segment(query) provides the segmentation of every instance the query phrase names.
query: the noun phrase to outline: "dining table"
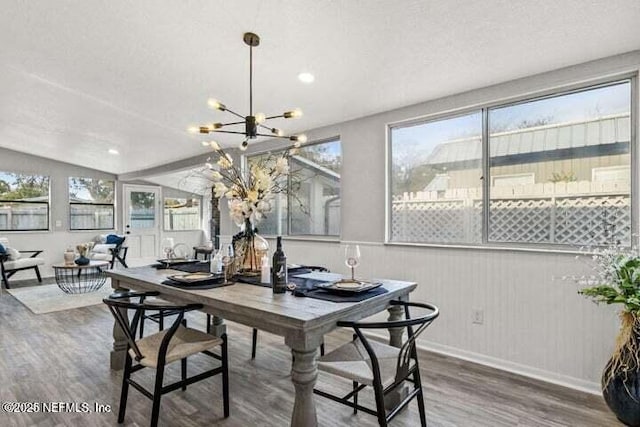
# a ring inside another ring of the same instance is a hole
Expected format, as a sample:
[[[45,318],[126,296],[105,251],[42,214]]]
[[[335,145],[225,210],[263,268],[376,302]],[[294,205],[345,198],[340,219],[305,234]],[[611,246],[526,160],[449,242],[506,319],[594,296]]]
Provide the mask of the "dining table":
[[[291,380],[294,386],[295,393],[290,426],[303,427],[317,426],[317,417],[313,391],[318,374],[317,361],[324,335],[337,328],[337,322],[341,320],[357,321],[388,309],[388,320],[401,320],[404,315],[403,307],[389,304],[390,300],[408,300],[417,283],[385,279],[377,280],[386,291],[361,301],[351,302],[337,302],[295,295],[291,292],[276,294],[268,287],[245,283],[235,282],[231,285],[207,289],[192,289],[167,285],[167,277],[180,271],[147,266],[106,271],[115,292],[123,292],[129,290],[160,292],[158,297],[176,303],[198,303],[202,305],[201,311],[212,315],[211,333],[219,336],[226,333],[225,319],[284,337],[284,342],[292,351]],[[113,334],[113,347],[110,360],[112,369],[122,369],[127,345],[126,337],[114,323]],[[402,342],[403,329],[389,329],[389,344],[399,347]]]

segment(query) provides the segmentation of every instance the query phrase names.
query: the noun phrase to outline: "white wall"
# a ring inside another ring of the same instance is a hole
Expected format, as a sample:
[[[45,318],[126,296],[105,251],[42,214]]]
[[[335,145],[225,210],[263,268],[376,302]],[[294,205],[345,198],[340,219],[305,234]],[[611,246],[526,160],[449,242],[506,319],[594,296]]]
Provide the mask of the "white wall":
[[[442,310],[441,316],[421,340],[421,344],[428,348],[598,393],[601,371],[612,350],[618,324],[615,307],[597,306],[576,293],[578,286],[571,281],[556,280],[559,276],[587,273],[588,267],[570,254],[536,251],[517,251],[505,249],[426,247],[403,245],[385,245],[385,164],[386,125],[393,122],[434,114],[439,114],[551,90],[560,87],[630,72],[637,73],[640,66],[640,50],[629,53],[485,88],[307,132],[310,141],[339,136],[342,142],[343,157],[341,214],[342,242],[359,242],[362,246],[362,266],[359,273],[364,277],[383,277],[415,281],[419,286],[411,298],[436,303]],[[285,238],[284,248],[289,260],[295,263],[326,264],[331,270],[346,272],[339,243]],[[472,309],[484,309],[484,325],[472,324]],[[260,150],[282,146],[276,142],[267,142]],[[638,130],[637,114],[632,125]]]

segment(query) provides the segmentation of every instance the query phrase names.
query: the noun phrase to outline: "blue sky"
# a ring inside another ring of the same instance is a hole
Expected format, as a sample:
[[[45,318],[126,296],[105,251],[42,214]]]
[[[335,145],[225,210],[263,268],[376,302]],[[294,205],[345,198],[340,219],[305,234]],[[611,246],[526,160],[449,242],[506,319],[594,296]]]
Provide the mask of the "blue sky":
[[[629,81],[572,94],[490,109],[489,116],[490,127],[502,131],[515,129],[525,120],[532,122],[538,119],[546,119],[552,124],[585,120],[630,111],[631,94]],[[479,112],[453,118],[406,127],[392,129],[392,153],[394,161],[410,166],[423,162],[438,144],[455,139],[474,136],[480,137],[482,132],[482,122],[481,113]]]

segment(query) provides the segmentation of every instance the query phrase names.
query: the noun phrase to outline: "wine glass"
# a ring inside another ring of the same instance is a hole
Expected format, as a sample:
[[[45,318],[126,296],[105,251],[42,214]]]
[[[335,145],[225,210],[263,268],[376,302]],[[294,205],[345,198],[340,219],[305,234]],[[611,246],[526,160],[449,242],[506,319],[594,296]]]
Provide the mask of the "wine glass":
[[[229,278],[228,276],[231,265],[232,266],[234,259],[234,249],[232,244],[224,244],[221,249],[222,258],[221,260],[224,267],[224,283],[227,284],[229,283]]]
[[[359,264],[360,262],[360,250],[359,245],[347,245],[345,248],[345,263],[351,270],[351,281],[355,283],[354,270]]]
[[[174,240],[173,238],[164,238],[161,245],[164,253],[165,255],[165,260],[169,260],[174,257],[173,256]]]

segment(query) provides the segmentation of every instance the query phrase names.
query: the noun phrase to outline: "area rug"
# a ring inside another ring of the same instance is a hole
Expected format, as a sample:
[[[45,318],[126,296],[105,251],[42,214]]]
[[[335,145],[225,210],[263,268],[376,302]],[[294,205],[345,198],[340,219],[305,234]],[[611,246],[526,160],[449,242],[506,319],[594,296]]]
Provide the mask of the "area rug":
[[[35,314],[42,314],[72,309],[94,305],[102,304],[102,299],[110,295],[113,291],[110,285],[109,279],[98,291],[82,294],[66,294],[56,285],[42,285],[10,289],[5,290]]]

